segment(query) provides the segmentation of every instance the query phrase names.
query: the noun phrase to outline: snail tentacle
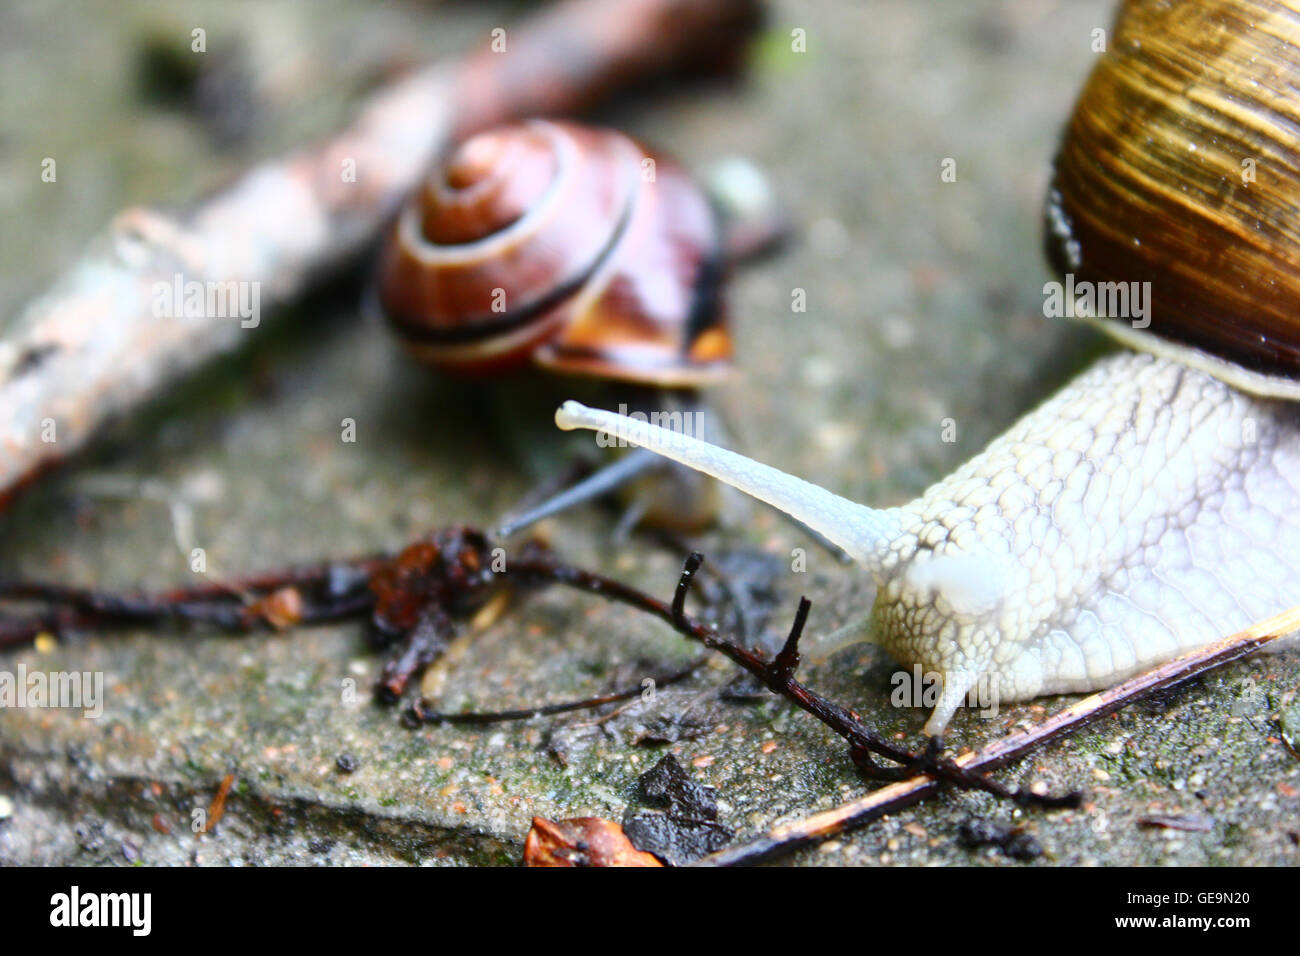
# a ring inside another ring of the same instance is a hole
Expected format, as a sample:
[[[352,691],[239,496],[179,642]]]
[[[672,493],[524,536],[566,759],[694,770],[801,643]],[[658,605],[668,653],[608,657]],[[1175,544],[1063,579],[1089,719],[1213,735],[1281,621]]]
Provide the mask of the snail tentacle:
[[[663,459],[651,452],[639,449],[616,460],[530,509],[504,519],[495,530],[495,537],[506,538],[527,528],[546,518],[584,502],[593,500],[620,488],[633,479],[651,469],[664,466]]]
[[[650,450],[715,478],[773,506],[820,533],[847,552],[858,563],[869,568],[880,565],[885,546],[901,532],[901,520],[897,511],[869,508],[772,467],[682,433],[607,411],[591,408],[569,400],[556,413],[556,425],[563,430],[589,429]]]

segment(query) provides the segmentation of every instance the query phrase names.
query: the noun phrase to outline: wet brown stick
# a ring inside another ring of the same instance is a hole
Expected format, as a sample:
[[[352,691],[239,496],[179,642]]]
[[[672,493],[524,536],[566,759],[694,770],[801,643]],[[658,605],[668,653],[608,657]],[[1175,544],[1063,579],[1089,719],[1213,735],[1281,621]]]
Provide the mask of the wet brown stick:
[[[623,88],[680,71],[736,64],[758,16],[758,0],[565,0],[506,30],[504,53],[485,48],[462,58],[436,64],[381,90],[366,100],[353,123],[321,144],[260,164],[232,184],[177,216],[139,207],[126,210],[92,243],[89,252],[14,321],[0,347],[0,505],[18,488],[83,445],[105,422],[149,397],[201,363],[245,344],[261,325],[235,317],[155,316],[155,285],[187,282],[257,284],[260,310],[271,311],[354,259],[373,241],[397,205],[447,143],[490,125],[526,115],[583,112]],[[355,182],[343,182],[343,163],[355,163]],[[48,441],[46,421],[55,423],[57,441]]]
[[[394,703],[401,699],[411,681],[419,676],[446,651],[455,633],[455,625],[444,609],[433,603],[424,608],[414,626],[403,637],[398,653],[385,664],[376,686],[377,691],[384,703]]]
[[[760,679],[770,690],[809,713],[849,742],[851,758],[870,777],[898,780],[918,773],[895,798],[887,787],[884,799],[888,807],[919,798],[944,783],[983,790],[1021,804],[1050,808],[1078,806],[1080,794],[1044,795],[1009,787],[985,775],[999,763],[944,759],[939,741],[917,754],[871,731],[855,713],[805,687],[794,678],[799,662],[798,645],[812,604],[803,597],[784,646],[771,662],[685,614],[685,602],[704,558],[693,552],[685,563],[671,604],[609,577],[557,561],[544,549],[530,548],[504,572],[484,578],[480,572],[490,540],[470,529],[454,528],[418,541],[390,563],[367,558],[251,578],[268,587],[289,578],[299,583],[330,581],[341,567],[351,568],[354,585],[366,579],[361,569],[373,573],[368,582],[373,590],[377,578],[393,578],[388,585],[401,604],[409,596],[424,603],[398,654],[386,668],[379,688],[392,699],[403,694],[409,681],[441,651],[454,627],[447,610],[471,594],[493,590],[507,578],[525,585],[557,583],[626,604],[662,619],[678,632],[723,655]],[[231,593],[208,591],[200,600],[182,591],[167,598],[107,595],[55,585],[0,583],[0,597],[47,601],[55,606],[40,623],[56,631],[60,626],[186,620],[243,633],[274,622],[249,614],[249,607],[230,604]],[[373,596],[354,590],[332,595],[315,609],[315,619],[337,619],[373,609]],[[486,715],[488,720],[517,718],[543,712],[564,712],[628,696],[617,692],[581,701]],[[0,638],[9,646],[35,639],[36,627],[0,618]],[[411,723],[455,721],[417,706],[410,712]],[[431,562],[425,554],[433,540],[444,541]],[[443,568],[442,552],[451,552],[452,563]],[[896,766],[879,766],[876,756],[893,762]],[[699,661],[672,679],[688,676]],[[393,575],[404,567],[415,576]],[[855,818],[851,813],[841,822],[848,826]]]
[[[1056,740],[1157,691],[1179,683],[1240,658],[1300,628],[1300,607],[1296,607],[1208,646],[1189,653],[1067,707],[1034,727],[1014,732],[954,761],[969,772],[993,771],[1051,741]],[[772,830],[759,837],[701,859],[694,865],[727,866],[754,864],[788,854],[936,795],[941,784],[927,773],[896,782],[840,806]]]
[[[43,582],[0,580],[0,600],[44,604],[47,609],[20,617],[0,611],[0,650],[28,646],[42,633],[56,634],[114,627],[185,623],[238,635],[272,628],[271,622],[257,613],[257,599],[285,588],[299,588],[317,596],[304,604],[298,625],[311,626],[370,614],[376,600],[366,585],[373,573],[392,558],[367,557],[261,573],[230,581],[156,593],[117,594]],[[401,699],[411,681],[443,653],[456,629],[446,610],[434,602],[424,609],[414,628],[399,638],[397,651],[384,665],[376,689],[385,704]],[[405,716],[409,724],[489,724],[590,709],[639,696],[644,688],[639,684],[634,688],[612,690],[583,699],[505,711],[439,713],[417,700]],[[710,658],[704,654],[683,668],[653,677],[657,687],[669,686],[693,676]]]
[[[636,687],[613,691],[582,699],[503,711],[441,712],[428,709],[423,700],[416,700],[410,711],[411,722],[419,724],[479,725],[524,720],[590,709],[634,698],[644,694],[644,687],[638,683]],[[703,655],[678,670],[651,678],[656,688],[668,686],[692,677],[710,658]]]
[[[346,561],[337,561],[258,574],[228,581],[154,593],[118,594],[53,583],[0,580],[0,600],[46,605],[46,609],[24,617],[0,613],[0,650],[29,645],[41,632],[57,633],[94,628],[171,623],[185,623],[238,634],[271,628],[274,624],[259,612],[259,601],[283,589],[296,589],[309,595],[294,623],[309,626],[346,619],[368,612],[375,603],[365,584],[382,559],[372,556]]]
[[[996,796],[1046,808],[1078,806],[1079,793],[1053,796],[1035,794],[993,781],[986,775],[1038,747],[1162,689],[1242,657],[1300,628],[1300,606],[1198,651],[1194,651],[1072,705],[1037,726],[1008,735],[977,752],[954,759],[943,758],[936,741],[923,753],[914,753],[874,733],[851,711],[822,697],[794,679],[799,660],[798,645],[811,603],[802,598],[784,648],[770,662],[685,614],[685,601],[703,558],[695,552],[686,561],[671,604],[611,578],[560,562],[536,549],[515,560],[502,575],[524,584],[556,583],[628,605],[662,619],[680,633],[725,656],[755,676],[774,692],[819,719],[848,742],[854,761],[869,775],[898,781],[852,802],[779,829],[700,861],[709,865],[749,864],[787,853],[935,795],[944,784],[984,790]],[[159,620],[176,619],[175,602],[194,597],[194,592],[173,591],[170,598],[124,598],[55,585],[0,583],[0,598],[42,599],[55,605],[39,623],[0,617],[0,647],[29,643],[41,629],[57,630],[59,626],[104,624],[120,612],[135,621],[139,614],[157,614]],[[300,584],[336,579],[340,567],[353,571],[350,581],[361,582],[384,561],[371,557],[249,577],[267,589],[288,579]],[[373,597],[353,591],[334,593],[317,611],[343,618],[371,609]],[[556,713],[619,699],[623,691],[583,701],[482,716],[490,720]],[[208,585],[198,603],[226,599],[204,623],[220,626],[231,595],[224,587]],[[249,631],[260,624],[245,614],[231,629]],[[428,722],[455,722],[456,715],[420,714]],[[669,679],[688,676],[700,664],[699,660]],[[881,767],[872,755],[893,761],[897,767]],[[482,535],[458,529],[479,540],[480,549],[489,544]],[[464,597],[454,589],[438,599]],[[482,580],[464,586],[484,587]]]
[[[1050,809],[1077,806],[1082,796],[1076,792],[1060,795],[1037,794],[1010,787],[940,755],[941,748],[934,746],[917,754],[881,736],[862,723],[855,713],[820,695],[794,679],[798,644],[811,602],[803,597],[789,636],[781,653],[770,663],[759,654],[728,639],[685,614],[684,602],[704,558],[696,551],[686,559],[671,605],[631,587],[599,574],[549,560],[516,562],[512,570],[529,577],[533,576],[627,604],[663,620],[681,634],[721,654],[761,680],[771,691],[800,707],[846,740],[853,760],[864,773],[878,779],[899,779],[919,769],[945,782],[963,787],[983,790],[1003,799]],[[882,757],[898,765],[891,767],[878,765],[872,757]]]
[[[396,703],[427,667],[444,654],[458,629],[457,622],[507,585],[509,573],[483,575],[489,561],[490,540],[472,529],[456,526],[431,532],[392,557],[367,556],[256,574],[230,581],[153,593],[115,593],[45,582],[0,579],[0,601],[39,605],[41,610],[19,615],[0,608],[0,650],[29,645],[42,633],[63,634],[71,631],[180,623],[234,634],[315,624],[371,615],[371,643],[377,646],[397,645],[375,686],[378,697],[384,703]],[[582,700],[486,714],[440,715],[417,703],[404,717],[407,723],[485,723],[592,708],[642,693],[640,685],[632,691],[616,690]],[[708,660],[701,656],[688,667],[656,679],[660,685],[686,679]],[[521,545],[526,564],[550,553],[536,541]],[[522,574],[522,584],[546,583],[544,573]]]
[[[1053,797],[1020,792],[940,757],[936,748],[917,754],[875,734],[850,711],[808,689],[794,679],[800,638],[811,602],[803,599],[785,646],[772,662],[685,615],[685,599],[704,560],[697,552],[688,557],[671,605],[611,578],[559,562],[544,548],[525,546],[523,555],[510,562],[509,571],[484,576],[490,541],[474,529],[452,527],[418,540],[389,562],[376,562],[372,557],[251,578],[268,587],[293,579],[295,590],[309,582],[319,585],[332,579],[340,567],[349,568],[354,587],[341,594],[314,595],[315,605],[300,602],[313,623],[340,619],[372,610],[382,619],[389,603],[401,619],[378,631],[401,642],[396,655],[385,667],[377,688],[382,699],[393,703],[445,647],[455,625],[449,615],[454,604],[462,611],[509,580],[525,585],[558,583],[624,603],[662,619],[680,633],[725,656],[759,678],[770,689],[816,717],[849,742],[851,757],[866,774],[892,780],[922,768],[954,784],[981,789],[1021,803],[1050,807],[1073,804],[1077,796]],[[182,621],[242,634],[276,625],[261,600],[245,603],[249,596],[269,600],[275,595],[241,595],[205,588],[200,596],[181,590],[163,596],[110,594],[57,585],[26,582],[0,582],[0,598],[44,602],[51,607],[35,621],[0,617],[0,647],[29,643],[43,630],[58,632],[77,626],[117,626]],[[895,762],[896,768],[876,765],[873,755]],[[361,569],[369,570],[369,591],[363,591]],[[420,719],[418,708],[411,715],[415,724]],[[376,605],[374,592],[386,594]]]

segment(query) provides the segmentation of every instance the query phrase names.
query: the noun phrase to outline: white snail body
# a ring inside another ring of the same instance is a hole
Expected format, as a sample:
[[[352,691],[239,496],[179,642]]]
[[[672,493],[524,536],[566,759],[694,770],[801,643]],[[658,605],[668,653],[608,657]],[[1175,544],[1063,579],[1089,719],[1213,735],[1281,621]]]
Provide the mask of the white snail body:
[[[863,637],[878,642],[901,663],[941,677],[941,695],[925,729],[940,734],[977,681],[1005,703],[1047,694],[1099,689],[1300,602],[1300,407],[1288,402],[1253,398],[1185,365],[1147,355],[1125,354],[1102,360],[992,443],[988,448],[907,506],[884,510],[870,509],[732,452],[635,420],[568,402],[556,414],[559,427],[599,429],[698,469],[788,512],[842,547],[870,572],[877,586],[876,603],[862,623]]]
[[[1056,163],[1046,216],[1048,254],[1058,271],[1110,297],[1108,310],[1087,316],[1145,354],[1121,354],[1099,362],[922,497],[897,509],[873,510],[722,449],[568,402],[556,415],[559,427],[604,429],[718,478],[790,513],[847,550],[876,579],[877,597],[861,628],[901,662],[940,677],[942,691],[925,730],[940,734],[975,685],[1006,703],[1052,693],[1096,690],[1300,603],[1300,236],[1294,227],[1300,195],[1300,99],[1292,79],[1300,68],[1300,0],[1126,0],[1114,25],[1110,50],[1099,59],[1069,122]],[[1141,317],[1125,313],[1115,293],[1146,288],[1150,306]]]

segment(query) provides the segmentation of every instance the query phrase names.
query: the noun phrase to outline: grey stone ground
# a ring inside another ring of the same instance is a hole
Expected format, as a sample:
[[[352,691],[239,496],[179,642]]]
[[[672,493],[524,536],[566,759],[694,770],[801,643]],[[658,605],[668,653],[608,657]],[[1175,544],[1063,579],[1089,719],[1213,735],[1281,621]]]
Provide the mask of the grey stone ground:
[[[736,278],[732,295],[744,378],[718,396],[742,449],[862,501],[899,503],[951,469],[1100,350],[1091,335],[1042,320],[1038,213],[1054,139],[1089,64],[1092,28],[1109,25],[1106,2],[792,2],[778,3],[747,86],[663,95],[623,107],[614,119],[696,165],[736,152],[763,164],[802,225],[802,239],[785,257]],[[488,728],[409,731],[364,695],[381,661],[366,650],[360,624],[245,639],[142,632],[5,655],[0,667],[104,671],[108,709],[99,721],[53,711],[0,711],[1,863],[516,863],[531,815],[621,817],[636,777],[668,751],[721,793],[721,818],[745,834],[825,808],[865,790],[834,737],[781,702],[723,703],[713,693],[733,676],[725,665],[603,724],[582,715]],[[149,479],[194,499],[195,533],[217,575],[398,545],[435,523],[490,520],[525,490],[528,479],[478,394],[413,368],[383,329],[361,322],[350,294],[321,297],[253,336],[249,350],[123,425],[0,517],[0,571],[115,588],[191,581],[163,506],[107,488]],[[413,62],[462,45],[502,19],[495,5],[373,7],[370,3],[221,5],[58,4],[14,2],[0,10],[0,86],[5,93],[0,185],[3,316],[63,267],[93,230],[128,202],[192,197],[260,156],[329,129],[390,58]],[[949,795],[795,857],[802,864],[1012,864],[992,851],[965,851],[954,835],[971,815],[1026,825],[1047,851],[1040,864],[1294,863],[1300,855],[1300,764],[1280,745],[1274,716],[1287,713],[1295,734],[1300,661],[1294,653],[1234,665],[1024,760],[1007,778],[1090,789],[1084,811],[1025,818],[981,795]],[[658,624],[557,590],[531,599],[480,636],[449,673],[442,705],[496,707],[572,697],[690,658],[695,651]],[[139,103],[132,59],[145,36],[206,24],[215,46],[238,37],[266,107],[244,146],[221,150],[192,118]],[[757,575],[767,566],[781,602],[771,627],[783,631],[799,592],[816,598],[810,630],[828,631],[869,598],[858,576],[811,551],[808,574],[787,573],[789,550],[806,542],[770,515],[756,511],[699,544]],[[549,525],[564,554],[667,595],[681,557],[645,541],[610,541],[608,516],[588,509]],[[889,662],[863,647],[806,672],[810,682],[886,727],[917,738],[923,714],[887,706]],[[952,739],[972,746],[1062,704],[1049,698],[985,721],[961,714]],[[229,772],[237,776],[219,831],[196,840],[188,824]],[[658,721],[687,710],[698,736],[652,747],[634,742]],[[1203,817],[1204,832],[1148,828],[1139,819],[1156,813]],[[59,186],[41,185],[35,171],[43,155],[59,156]],[[516,403],[542,423],[553,397]],[[791,28],[807,30],[808,53],[788,52]],[[358,443],[339,443],[342,417],[358,421]],[[364,691],[357,706],[339,703],[345,678]],[[809,313],[790,315],[794,287],[807,289]],[[939,182],[943,158],[957,159],[957,183]],[[956,444],[939,440],[943,418],[957,422]],[[351,776],[335,769],[342,752],[361,764]]]

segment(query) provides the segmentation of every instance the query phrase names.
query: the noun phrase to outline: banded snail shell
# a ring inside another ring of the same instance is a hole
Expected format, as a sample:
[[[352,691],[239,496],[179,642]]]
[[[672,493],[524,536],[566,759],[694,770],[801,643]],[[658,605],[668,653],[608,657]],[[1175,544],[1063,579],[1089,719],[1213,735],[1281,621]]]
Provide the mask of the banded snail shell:
[[[463,374],[485,374],[530,363],[552,371],[670,387],[696,387],[723,377],[730,369],[731,345],[720,289],[723,268],[721,227],[707,199],[675,161],[647,150],[618,132],[534,119],[481,133],[462,144],[402,212],[381,259],[379,289],[381,306],[419,360]]]
[[[1122,6],[1105,53],[1088,79],[1067,128],[1057,160],[1048,211],[1048,255],[1058,271],[1092,283],[1150,282],[1149,329],[1121,315],[1100,324],[1129,344],[1196,365],[1241,388],[1260,394],[1300,398],[1300,96],[1294,87],[1300,72],[1300,3],[1295,0],[1202,0],[1180,3],[1131,0]]]

